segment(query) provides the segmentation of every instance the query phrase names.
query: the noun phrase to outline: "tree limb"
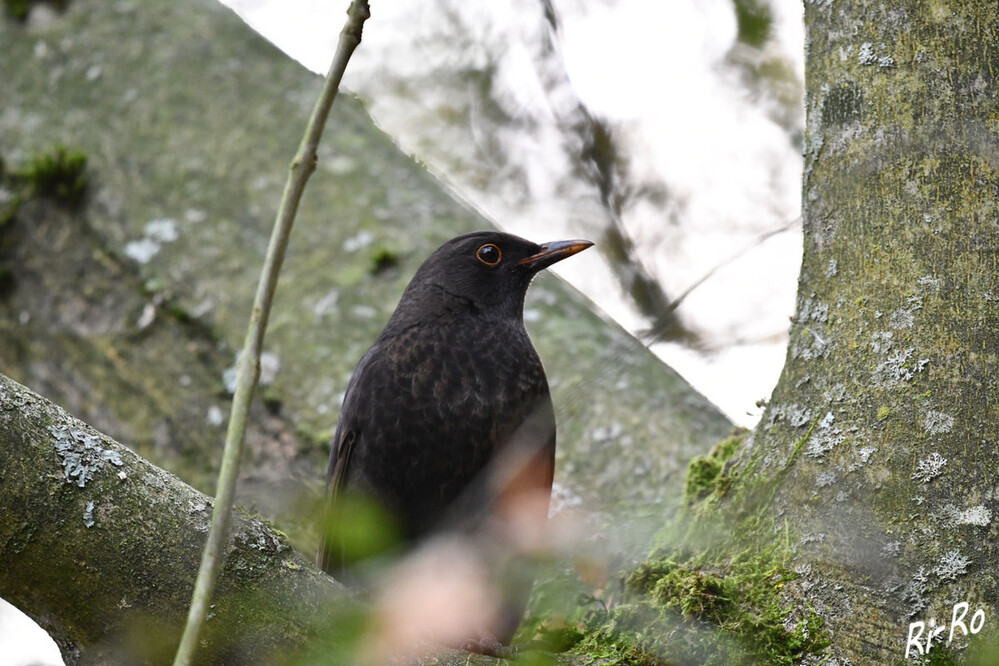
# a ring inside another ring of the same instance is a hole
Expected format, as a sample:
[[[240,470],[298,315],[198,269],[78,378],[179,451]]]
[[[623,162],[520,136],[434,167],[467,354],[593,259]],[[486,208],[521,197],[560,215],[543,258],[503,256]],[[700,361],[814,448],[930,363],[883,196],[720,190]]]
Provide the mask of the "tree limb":
[[[53,635],[68,665],[161,663],[168,661],[181,629],[200,552],[205,541],[212,500],[9,378],[0,374],[0,596],[15,604]],[[343,588],[291,549],[283,535],[263,521],[236,514],[233,519],[213,611],[202,635],[199,658],[206,663],[270,663],[267,655],[287,655],[315,643],[317,635],[333,633],[354,607]]]

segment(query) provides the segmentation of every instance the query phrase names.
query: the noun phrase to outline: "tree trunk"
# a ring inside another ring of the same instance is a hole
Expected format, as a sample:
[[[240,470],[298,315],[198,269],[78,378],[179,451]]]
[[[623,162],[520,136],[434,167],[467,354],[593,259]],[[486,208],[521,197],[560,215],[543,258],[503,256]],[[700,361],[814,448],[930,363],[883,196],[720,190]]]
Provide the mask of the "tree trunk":
[[[18,606],[48,631],[59,645],[67,664],[136,664],[168,662],[179,638],[210,517],[212,500],[18,384],[0,374],[0,596]],[[215,602],[213,618],[206,627],[198,663],[274,663],[339,633],[343,616],[353,608],[342,588],[293,551],[284,537],[262,522],[236,515],[232,525],[230,546]]]
[[[832,634],[831,655],[855,663],[892,663],[921,654],[957,650],[975,639],[971,632],[993,630],[999,610],[998,545],[993,515],[999,508],[997,430],[999,426],[999,315],[999,90],[999,4],[993,0],[908,4],[825,1],[805,3],[807,135],[803,187],[804,257],[786,364],[762,423],[737,453],[734,469],[765,473],[777,484],[770,510],[796,534],[795,580],[786,585],[784,595],[816,610]]]

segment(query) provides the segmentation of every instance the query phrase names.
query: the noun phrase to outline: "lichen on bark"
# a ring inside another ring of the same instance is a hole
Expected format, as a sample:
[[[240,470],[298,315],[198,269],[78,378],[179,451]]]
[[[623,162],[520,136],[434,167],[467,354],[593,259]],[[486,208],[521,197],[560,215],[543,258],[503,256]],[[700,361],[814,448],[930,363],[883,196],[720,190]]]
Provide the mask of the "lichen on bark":
[[[998,500],[994,480],[999,464],[996,448],[999,397],[992,379],[999,368],[995,299],[999,296],[999,121],[995,71],[999,71],[999,15],[996,2],[928,3],[903,9],[870,2],[806,3],[807,128],[803,190],[804,258],[786,365],[760,426],[736,456],[741,461],[761,457],[761,473],[774,474],[805,427],[806,415],[819,421],[804,451],[781,483],[770,511],[789,522],[797,536],[794,566],[801,575],[789,588],[789,598],[816,609],[833,632],[832,655],[884,663],[905,658],[910,621],[951,616],[950,607],[965,600],[994,620],[999,610],[992,519]]]
[[[0,592],[39,622],[59,644],[67,663],[135,664],[158,663],[171,656],[187,604],[211,509],[212,500],[22,386],[0,374],[0,475],[4,480],[0,510]],[[267,656],[303,649],[325,631],[332,632],[356,608],[341,586],[312,567],[290,547],[285,538],[259,519],[239,515],[233,522],[227,563],[221,577],[215,617],[204,637],[206,659],[216,663],[245,663],[248,654],[267,662]]]

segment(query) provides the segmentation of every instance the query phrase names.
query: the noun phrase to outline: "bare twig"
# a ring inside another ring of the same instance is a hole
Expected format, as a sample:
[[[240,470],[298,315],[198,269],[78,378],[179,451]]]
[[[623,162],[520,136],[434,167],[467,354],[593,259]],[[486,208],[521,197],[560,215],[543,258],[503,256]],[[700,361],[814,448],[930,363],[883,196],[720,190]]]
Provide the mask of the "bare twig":
[[[249,409],[259,376],[262,345],[272,301],[292,226],[306,182],[316,166],[317,148],[349,58],[361,41],[363,24],[370,14],[367,0],[353,0],[348,10],[348,19],[341,33],[337,49],[298,150],[291,164],[255,297],[249,325],[238,365],[237,381],[218,481],[214,511],[184,632],[174,660],[174,666],[186,666],[191,663],[219,573],[234,496]]]
[[[759,235],[753,241],[710,269],[686,288],[666,306],[665,315],[671,315],[691,293],[703,284],[722,268],[729,265],[742,256],[772,237],[788,231],[801,223],[801,217],[799,216],[791,220],[784,222],[778,226]],[[647,346],[662,341],[665,332],[660,326],[655,326],[640,335]]]

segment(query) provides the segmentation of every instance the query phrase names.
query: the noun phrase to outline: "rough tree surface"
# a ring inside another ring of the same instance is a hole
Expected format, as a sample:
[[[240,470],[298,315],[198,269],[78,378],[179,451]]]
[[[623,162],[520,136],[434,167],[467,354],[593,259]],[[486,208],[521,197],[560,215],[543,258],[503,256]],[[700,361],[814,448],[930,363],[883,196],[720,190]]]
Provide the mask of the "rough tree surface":
[[[212,510],[211,499],[22,386],[0,375],[0,475],[4,486],[0,498],[0,586],[4,598],[27,610],[55,639],[67,664],[126,664],[163,663],[170,658],[185,617]],[[227,559],[213,607],[213,618],[203,634],[201,658],[218,663],[263,663],[308,646],[319,637],[337,633],[353,606],[342,588],[292,549],[284,537],[262,521],[237,515],[232,526]]]
[[[968,602],[967,627],[978,609],[984,610],[984,634],[995,633],[999,619],[998,550],[995,515],[999,509],[997,426],[999,422],[999,314],[999,2],[980,0],[899,5],[865,1],[806,2],[807,131],[803,191],[805,251],[786,365],[761,424],[736,455],[737,463],[778,480],[771,512],[792,527],[797,551],[793,566],[799,577],[784,588],[789,599],[806,603],[824,619],[833,639],[829,652],[840,663],[892,663],[905,659],[911,622],[924,622],[926,631],[909,646],[910,657],[924,652],[931,618],[946,631],[934,639],[930,655],[944,651],[956,603]],[[957,626],[950,652],[959,655],[970,638]]]

